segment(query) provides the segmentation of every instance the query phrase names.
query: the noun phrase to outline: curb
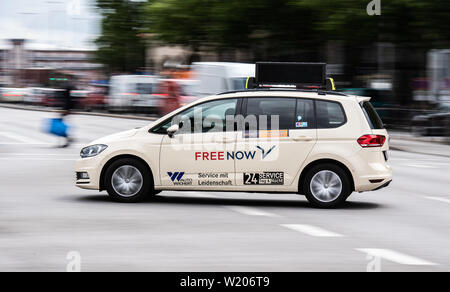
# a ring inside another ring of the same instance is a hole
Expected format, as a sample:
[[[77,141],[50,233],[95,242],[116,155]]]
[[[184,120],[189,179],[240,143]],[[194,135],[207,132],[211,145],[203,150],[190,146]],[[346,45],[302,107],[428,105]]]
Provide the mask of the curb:
[[[78,111],[74,111],[70,114],[79,115],[94,116],[105,117],[118,118],[127,119],[144,120],[151,121],[155,121],[159,118],[130,115],[111,114],[107,113],[87,112]],[[35,111],[44,112],[57,113],[61,110],[32,107],[23,106],[11,104],[6,104],[0,103],[0,107],[3,108],[15,109],[20,110]]]

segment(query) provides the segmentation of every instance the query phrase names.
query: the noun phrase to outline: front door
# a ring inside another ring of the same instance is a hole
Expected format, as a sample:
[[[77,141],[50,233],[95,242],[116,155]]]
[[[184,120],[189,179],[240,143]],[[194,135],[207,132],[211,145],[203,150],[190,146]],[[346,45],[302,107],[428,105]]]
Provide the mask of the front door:
[[[227,127],[227,116],[232,121],[236,112],[238,99],[222,99],[203,103],[192,107],[183,112],[165,128],[174,123],[180,124],[180,131],[171,138],[167,135],[163,138],[161,147],[160,170],[160,177],[163,186],[175,189],[222,190],[236,185],[234,161],[227,155],[235,150],[237,132],[231,127]]]

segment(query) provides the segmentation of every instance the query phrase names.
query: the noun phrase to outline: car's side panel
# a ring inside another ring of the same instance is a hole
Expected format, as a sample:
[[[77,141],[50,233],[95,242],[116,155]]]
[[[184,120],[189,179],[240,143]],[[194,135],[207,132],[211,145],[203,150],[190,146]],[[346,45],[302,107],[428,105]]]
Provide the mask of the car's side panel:
[[[154,176],[155,188],[159,190],[249,191],[274,192],[297,192],[300,177],[305,167],[317,160],[326,159],[336,160],[346,166],[351,173],[354,181],[356,191],[366,191],[375,189],[392,178],[392,170],[384,159],[382,151],[388,149],[388,143],[382,148],[363,148],[356,142],[360,136],[368,134],[388,134],[385,130],[371,130],[357,101],[352,97],[320,96],[314,93],[282,92],[278,93],[256,92],[249,92],[247,96],[262,97],[267,96],[309,98],[320,100],[331,100],[341,103],[345,110],[347,118],[347,123],[339,128],[317,130],[317,140],[306,144],[308,149],[301,150],[303,157],[298,156],[296,145],[286,148],[288,141],[282,141],[288,137],[280,138],[282,152],[278,161],[264,165],[262,161],[256,160],[245,165],[240,163],[240,159],[232,161],[233,167],[226,166],[225,170],[237,171],[240,175],[232,178],[234,185],[225,187],[192,185],[188,186],[178,186],[171,183],[165,184],[163,180],[172,182],[172,177],[167,172],[183,172],[179,166],[182,161],[188,171],[193,173],[208,172],[218,172],[223,173],[223,166],[220,161],[206,161],[211,164],[195,164],[195,151],[178,155],[171,155],[166,158],[161,158],[161,147],[164,139],[169,139],[166,135],[156,134],[148,132],[154,125],[187,108],[183,108],[138,131],[134,136],[122,137],[115,137],[105,141],[109,148],[96,157],[78,160],[76,164],[76,171],[87,171],[91,178],[89,183],[76,186],[88,189],[99,189],[101,171],[108,161],[120,155],[134,155],[145,161],[151,169]],[[270,185],[262,187],[253,185],[238,185],[244,181],[243,173],[277,169],[281,167],[287,167],[283,171],[288,172],[284,185]],[[219,98],[241,98],[242,93],[223,96]],[[255,147],[255,157],[261,160],[262,150]],[[193,103],[195,104],[217,99],[216,95]],[[240,142],[235,146],[232,141],[231,151],[238,152],[238,147],[242,147]],[[381,178],[383,183],[372,183],[368,180]],[[243,137],[242,132],[236,132],[236,140]],[[257,144],[265,142],[269,142],[258,139]],[[266,151],[266,144],[260,147]],[[165,169],[160,167],[166,162]],[[215,147],[217,143],[208,143]],[[104,141],[99,139],[95,143]],[[307,136],[304,131],[302,136]]]

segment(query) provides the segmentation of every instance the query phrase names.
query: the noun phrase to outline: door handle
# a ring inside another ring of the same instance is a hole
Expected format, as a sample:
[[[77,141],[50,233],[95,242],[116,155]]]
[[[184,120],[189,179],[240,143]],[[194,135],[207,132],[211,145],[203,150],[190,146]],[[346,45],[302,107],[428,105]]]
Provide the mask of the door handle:
[[[297,142],[306,141],[311,141],[315,138],[308,136],[298,136],[300,137],[296,137],[292,139]]]

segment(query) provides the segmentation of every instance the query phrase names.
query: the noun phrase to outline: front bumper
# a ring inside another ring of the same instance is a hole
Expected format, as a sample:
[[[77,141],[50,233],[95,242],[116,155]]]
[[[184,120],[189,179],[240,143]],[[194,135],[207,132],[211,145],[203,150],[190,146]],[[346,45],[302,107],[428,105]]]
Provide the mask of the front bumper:
[[[96,157],[82,159],[76,160],[75,166],[76,180],[75,185],[80,188],[84,189],[95,190],[100,190],[100,177],[101,173],[102,165],[100,158]],[[87,173],[89,178],[83,178],[78,174]]]

